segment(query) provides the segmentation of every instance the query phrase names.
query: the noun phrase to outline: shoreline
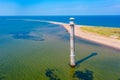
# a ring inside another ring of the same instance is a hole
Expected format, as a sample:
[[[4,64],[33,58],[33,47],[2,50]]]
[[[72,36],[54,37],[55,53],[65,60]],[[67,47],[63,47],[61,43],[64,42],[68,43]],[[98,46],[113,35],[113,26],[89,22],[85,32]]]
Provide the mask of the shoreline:
[[[81,30],[80,27],[81,26],[83,25],[75,25],[75,35],[76,37],[84,39],[89,41],[103,45],[108,47],[113,48],[117,50],[120,50],[120,40],[115,39],[103,36],[89,32]],[[69,34],[70,32],[70,28],[69,24],[60,22],[50,21],[41,20],[37,20],[23,19],[26,21],[32,21],[45,22],[49,23],[54,24],[60,25],[68,31]]]
[[[80,27],[80,25],[75,25],[75,36],[81,38],[86,39],[86,40],[94,42],[99,44],[104,45],[108,47],[114,48],[115,49],[120,50],[120,40],[115,39],[103,36],[89,32],[81,30]],[[69,24],[64,23],[54,22],[50,21],[49,23],[61,25],[63,27],[70,33],[70,29]]]

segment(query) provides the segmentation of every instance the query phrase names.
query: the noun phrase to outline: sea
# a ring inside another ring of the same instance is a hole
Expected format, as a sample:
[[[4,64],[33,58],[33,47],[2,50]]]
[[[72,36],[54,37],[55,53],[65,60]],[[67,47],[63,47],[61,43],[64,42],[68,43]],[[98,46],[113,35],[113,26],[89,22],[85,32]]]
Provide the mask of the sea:
[[[58,22],[69,23],[69,18],[74,17],[75,19],[75,23],[79,25],[86,25],[95,26],[110,27],[120,27],[120,15],[98,15],[100,16],[95,15],[91,16],[87,15],[88,16],[4,16],[2,17],[1,15],[0,20],[4,19],[2,20],[7,19],[28,19],[41,20],[54,21]]]
[[[86,40],[81,38],[75,37],[75,53],[76,67],[74,68],[69,66],[70,60],[70,47],[69,39],[70,37],[68,32],[60,25],[43,22],[42,22],[38,20],[51,21],[69,23],[69,19],[70,17],[74,17],[75,19],[75,24],[82,25],[94,26],[99,27],[120,28],[120,16],[114,16],[0,16],[0,80],[119,80],[120,78],[120,51],[97,43]]]

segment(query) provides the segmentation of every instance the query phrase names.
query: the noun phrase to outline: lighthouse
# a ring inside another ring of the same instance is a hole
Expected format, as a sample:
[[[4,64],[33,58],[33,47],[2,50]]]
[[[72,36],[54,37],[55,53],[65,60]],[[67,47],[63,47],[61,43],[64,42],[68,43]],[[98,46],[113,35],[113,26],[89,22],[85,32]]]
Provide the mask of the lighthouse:
[[[74,35],[75,37],[74,32],[74,24],[75,26],[74,22],[74,18],[70,18],[70,65],[71,67],[75,67],[76,66],[75,61],[75,44]]]

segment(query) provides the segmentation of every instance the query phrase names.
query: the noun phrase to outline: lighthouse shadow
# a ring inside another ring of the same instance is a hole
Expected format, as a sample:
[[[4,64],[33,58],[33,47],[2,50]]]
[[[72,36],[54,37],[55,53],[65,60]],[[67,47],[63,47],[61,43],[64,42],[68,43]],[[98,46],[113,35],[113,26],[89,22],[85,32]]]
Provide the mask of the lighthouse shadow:
[[[93,52],[95,53],[92,53],[86,57],[77,61],[76,63],[76,67],[79,67],[81,63],[82,63],[87,60],[99,54],[97,52]]]

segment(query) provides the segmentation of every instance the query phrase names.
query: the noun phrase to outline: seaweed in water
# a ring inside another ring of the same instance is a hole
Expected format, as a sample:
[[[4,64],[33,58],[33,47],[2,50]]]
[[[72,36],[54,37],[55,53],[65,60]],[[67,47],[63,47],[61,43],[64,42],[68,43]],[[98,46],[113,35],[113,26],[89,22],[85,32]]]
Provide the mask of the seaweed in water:
[[[47,69],[45,74],[49,79],[50,80],[60,80],[60,78],[57,78],[59,77],[55,74],[54,70],[55,71],[54,69]]]
[[[35,36],[37,35],[29,32],[16,32],[18,33],[13,33],[12,36],[13,38],[18,39],[23,39],[36,41],[44,41],[45,39],[44,40],[42,35],[39,35]]]
[[[0,80],[4,80],[6,77],[4,75],[0,75]]]
[[[73,76],[74,78],[78,78],[80,80],[93,80],[93,72],[89,70],[85,70],[84,72],[82,71],[75,71],[74,75]]]

